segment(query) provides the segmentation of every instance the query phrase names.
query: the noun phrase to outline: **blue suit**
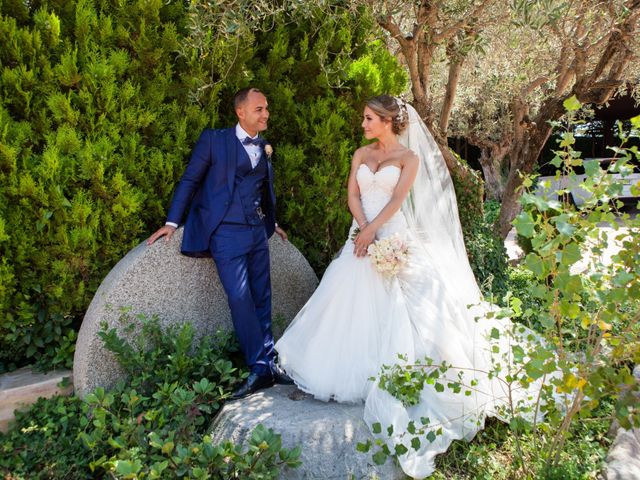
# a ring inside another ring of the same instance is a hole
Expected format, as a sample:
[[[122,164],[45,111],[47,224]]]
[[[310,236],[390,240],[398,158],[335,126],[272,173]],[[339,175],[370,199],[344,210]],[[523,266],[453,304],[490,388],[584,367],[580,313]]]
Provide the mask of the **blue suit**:
[[[275,230],[275,200],[271,162],[263,150],[259,163],[253,169],[243,146],[236,137],[235,129],[204,130],[193,149],[191,159],[175,190],[166,221],[180,223],[188,208],[181,250],[184,255],[199,257],[211,256],[215,261],[220,279],[227,295],[236,334],[247,363],[253,373],[263,376],[271,374],[275,352],[271,324],[271,291],[268,240]]]

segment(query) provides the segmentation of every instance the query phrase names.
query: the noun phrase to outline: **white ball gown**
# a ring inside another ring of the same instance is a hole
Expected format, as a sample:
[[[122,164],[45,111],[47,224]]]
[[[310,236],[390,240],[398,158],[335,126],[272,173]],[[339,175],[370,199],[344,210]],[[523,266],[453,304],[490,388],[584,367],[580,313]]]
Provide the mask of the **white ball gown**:
[[[435,470],[434,459],[456,439],[470,440],[483,427],[485,416],[498,415],[510,393],[514,401],[531,401],[533,390],[508,392],[503,382],[497,377],[490,379],[487,373],[491,368],[489,333],[495,328],[504,333],[510,328],[512,322],[474,318],[491,307],[482,303],[467,261],[449,257],[445,238],[438,244],[420,241],[402,209],[395,214],[376,232],[377,240],[399,233],[410,244],[409,262],[397,276],[390,278],[383,276],[374,269],[369,257],[355,257],[351,237],[357,225],[354,220],[347,240],[339,255],[328,267],[317,289],[276,344],[281,365],[301,389],[324,401],[365,402],[364,419],[369,426],[379,422],[384,433],[376,435],[388,443],[392,452],[394,444],[403,443],[409,452],[397,457],[402,469],[413,478],[425,478]],[[438,393],[433,385],[425,385],[416,405],[407,406],[378,386],[378,380],[374,380],[382,365],[399,363],[398,354],[404,355],[409,365],[426,356],[438,364],[443,361],[456,367],[446,375],[455,382],[458,371],[465,371],[464,384],[475,384],[468,396],[448,389]],[[372,221],[390,199],[401,173],[401,168],[391,165],[374,172],[362,163],[356,173],[363,209],[368,221]],[[432,442],[423,439],[419,448],[412,448],[408,425],[413,421],[419,428],[423,418],[428,418],[430,426],[441,431]],[[501,335],[501,351],[508,351],[509,335]],[[390,438],[386,432],[388,425],[393,425],[393,434]],[[466,278],[471,287],[462,284],[461,278]],[[469,310],[468,303],[477,303]]]

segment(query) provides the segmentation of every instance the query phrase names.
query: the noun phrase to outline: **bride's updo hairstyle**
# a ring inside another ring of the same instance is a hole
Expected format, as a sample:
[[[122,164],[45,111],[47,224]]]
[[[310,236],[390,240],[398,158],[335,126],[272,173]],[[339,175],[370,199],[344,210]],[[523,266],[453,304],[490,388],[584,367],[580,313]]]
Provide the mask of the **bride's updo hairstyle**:
[[[390,120],[392,125],[393,134],[400,135],[407,126],[408,124],[408,116],[406,107],[399,104],[395,97],[386,94],[374,97],[367,101],[366,106],[379,116],[384,120]]]

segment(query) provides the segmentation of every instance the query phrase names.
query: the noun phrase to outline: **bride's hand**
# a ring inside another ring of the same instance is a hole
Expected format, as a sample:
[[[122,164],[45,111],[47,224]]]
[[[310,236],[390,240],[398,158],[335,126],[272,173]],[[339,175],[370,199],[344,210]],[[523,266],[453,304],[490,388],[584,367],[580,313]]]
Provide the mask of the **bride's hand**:
[[[362,257],[366,255],[368,246],[374,241],[375,237],[375,231],[368,225],[362,229],[354,239],[354,252],[357,257]]]

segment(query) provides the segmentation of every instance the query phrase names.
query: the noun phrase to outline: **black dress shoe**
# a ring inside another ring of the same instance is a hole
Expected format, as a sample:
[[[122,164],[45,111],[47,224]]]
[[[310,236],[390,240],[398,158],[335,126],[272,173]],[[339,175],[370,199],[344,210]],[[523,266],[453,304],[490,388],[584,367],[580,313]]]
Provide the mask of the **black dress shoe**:
[[[274,380],[272,376],[260,376],[252,372],[236,391],[233,392],[230,398],[232,400],[240,399],[252,394],[261,389],[270,387],[274,384]]]
[[[277,384],[286,385],[290,385],[294,384],[293,379],[287,375],[285,371],[278,365],[274,364],[272,369],[272,373],[274,378],[274,382]]]

